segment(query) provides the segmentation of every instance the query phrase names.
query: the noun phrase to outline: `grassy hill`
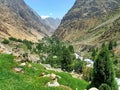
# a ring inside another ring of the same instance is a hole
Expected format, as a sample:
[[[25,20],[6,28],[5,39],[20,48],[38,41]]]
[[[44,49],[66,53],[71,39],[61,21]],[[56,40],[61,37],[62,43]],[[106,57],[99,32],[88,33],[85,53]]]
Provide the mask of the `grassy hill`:
[[[44,68],[44,67],[39,64],[31,63],[25,62],[27,63],[26,66],[20,66],[20,63],[15,62],[14,59],[15,57],[11,55],[4,54],[0,54],[0,90],[70,90],[69,87],[73,90],[76,90],[74,89],[78,88],[78,90],[83,90],[87,87],[88,83],[86,81],[73,78],[70,74],[63,72],[59,72],[49,71]],[[40,77],[39,75],[44,72],[46,74],[48,74],[55,73],[55,74],[60,76],[61,78],[58,79],[58,83],[59,82],[61,86],[57,87],[49,87],[48,88],[47,83],[51,81],[51,78],[49,77]],[[18,73],[14,71],[15,66],[16,67],[19,67],[23,68],[24,73]],[[31,67],[28,66],[31,65]]]

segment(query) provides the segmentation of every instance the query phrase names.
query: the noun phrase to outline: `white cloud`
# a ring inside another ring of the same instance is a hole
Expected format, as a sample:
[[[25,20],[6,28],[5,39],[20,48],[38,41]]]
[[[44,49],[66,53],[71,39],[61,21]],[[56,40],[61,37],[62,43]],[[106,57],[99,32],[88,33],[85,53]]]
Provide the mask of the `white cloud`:
[[[41,17],[42,19],[46,19],[47,18],[51,16],[46,16],[42,15]]]

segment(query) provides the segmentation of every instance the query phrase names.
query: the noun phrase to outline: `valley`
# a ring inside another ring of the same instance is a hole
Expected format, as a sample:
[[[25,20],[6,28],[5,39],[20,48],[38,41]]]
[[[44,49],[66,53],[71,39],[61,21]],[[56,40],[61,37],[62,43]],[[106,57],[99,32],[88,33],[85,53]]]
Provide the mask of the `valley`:
[[[0,0],[0,45],[0,90],[120,90],[120,0],[105,0],[107,1],[101,0],[75,0],[75,2],[62,19],[57,18],[53,17],[55,13],[50,12],[48,15],[43,15],[39,16],[40,12],[37,12],[30,7],[24,0]],[[48,11],[42,10],[44,14],[49,12],[50,8]],[[52,9],[55,4],[52,0],[49,4],[53,3]],[[59,11],[59,15],[63,9],[63,7],[61,11],[57,10],[56,12]]]

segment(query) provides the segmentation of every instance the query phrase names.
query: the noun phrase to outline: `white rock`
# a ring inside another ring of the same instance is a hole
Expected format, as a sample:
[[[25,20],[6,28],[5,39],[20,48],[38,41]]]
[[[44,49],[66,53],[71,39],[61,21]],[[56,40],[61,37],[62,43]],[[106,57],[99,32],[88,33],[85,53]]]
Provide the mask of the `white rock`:
[[[18,72],[22,72],[23,70],[23,68],[16,68],[18,67],[14,68],[14,71]]]
[[[97,88],[93,87],[88,90],[99,90]]]
[[[20,66],[26,66],[26,63],[21,63]]]
[[[53,78],[53,80],[56,79],[56,76],[53,72],[50,76],[52,80]]]
[[[48,82],[48,86],[51,87],[56,87],[61,85],[57,82],[53,82],[53,83]]]

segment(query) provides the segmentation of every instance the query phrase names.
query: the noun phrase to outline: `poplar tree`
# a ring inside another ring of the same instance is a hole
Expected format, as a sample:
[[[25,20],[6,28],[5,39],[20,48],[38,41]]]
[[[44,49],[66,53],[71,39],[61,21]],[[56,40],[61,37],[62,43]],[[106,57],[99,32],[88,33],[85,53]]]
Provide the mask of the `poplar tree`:
[[[113,63],[110,57],[110,53],[107,46],[105,45],[103,46],[102,47],[102,48],[97,57],[94,64],[93,73],[93,77],[91,85],[98,88],[100,85],[104,83],[110,86],[111,90],[118,90],[118,88],[117,84],[115,80],[115,75],[113,67]]]

